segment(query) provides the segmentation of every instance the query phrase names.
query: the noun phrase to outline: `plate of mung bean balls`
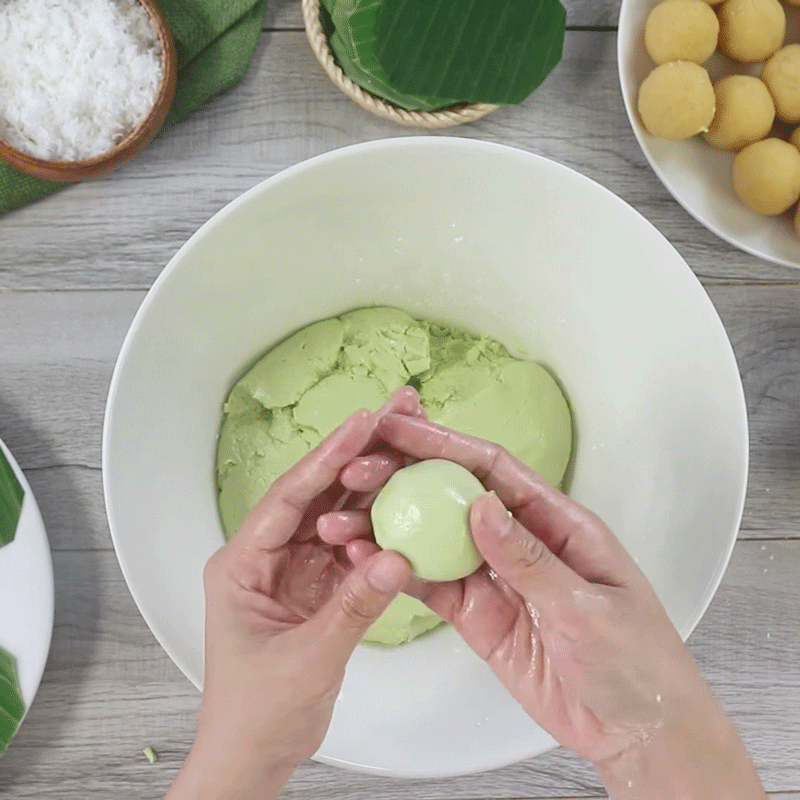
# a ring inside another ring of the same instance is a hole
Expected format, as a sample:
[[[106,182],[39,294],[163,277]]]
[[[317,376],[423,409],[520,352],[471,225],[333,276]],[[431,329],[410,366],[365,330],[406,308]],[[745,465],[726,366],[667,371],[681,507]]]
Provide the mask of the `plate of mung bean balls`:
[[[800,0],[623,0],[620,11],[618,49],[620,81],[627,114],[642,151],[662,183],[687,212],[725,241],[763,259],[791,267],[800,267],[800,24]]]

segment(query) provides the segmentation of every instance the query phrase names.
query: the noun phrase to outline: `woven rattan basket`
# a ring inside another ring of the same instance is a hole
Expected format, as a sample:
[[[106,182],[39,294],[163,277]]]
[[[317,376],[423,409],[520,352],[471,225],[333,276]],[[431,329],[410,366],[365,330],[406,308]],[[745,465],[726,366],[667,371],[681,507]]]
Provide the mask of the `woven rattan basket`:
[[[406,110],[392,104],[366,91],[349,79],[337,64],[322,25],[320,0],[301,0],[306,34],[315,56],[334,84],[346,95],[360,106],[375,115],[405,126],[434,129],[449,127],[479,119],[497,109],[498,105],[486,104],[458,104],[434,111],[427,112]]]

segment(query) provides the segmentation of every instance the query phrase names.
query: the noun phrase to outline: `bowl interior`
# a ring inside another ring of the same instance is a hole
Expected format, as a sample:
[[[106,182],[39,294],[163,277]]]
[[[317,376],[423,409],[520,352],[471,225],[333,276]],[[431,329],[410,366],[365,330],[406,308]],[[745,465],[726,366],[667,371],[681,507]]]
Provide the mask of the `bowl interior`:
[[[301,325],[362,305],[391,304],[420,317],[442,318],[497,337],[513,351],[542,361],[557,373],[574,408],[577,438],[571,494],[605,519],[645,570],[682,635],[687,636],[708,605],[726,566],[740,520],[746,477],[747,445],[746,416],[738,371],[726,334],[705,292],[680,256],[650,224],[613,194],[565,167],[525,152],[471,140],[422,137],[369,143],[323,155],[266,181],[228,206],[194,234],[158,279],[132,324],[111,383],[104,435],[104,484],[112,535],[125,576],[144,617],[168,653],[198,687],[202,683],[203,565],[222,540],[213,480],[215,445],[225,393],[260,353]],[[408,776],[446,776],[497,767],[549,749],[553,741],[529,720],[452,630],[442,629],[396,650],[360,646],[352,660],[329,734],[318,758],[366,770]]]
[[[618,65],[624,102],[633,130],[645,156],[662,183],[684,209],[702,224],[725,241],[751,254],[786,266],[800,267],[800,241],[794,231],[789,213],[769,218],[755,213],[741,204],[732,189],[731,174],[735,153],[711,147],[699,136],[676,142],[665,141],[652,136],[643,128],[636,109],[639,87],[654,66],[644,46],[644,27],[648,14],[660,0],[623,0],[620,11],[618,38]],[[713,82],[731,74],[760,75],[763,64],[747,65],[738,63],[717,52],[706,65]],[[783,3],[787,17],[787,43],[800,41],[800,9]]]

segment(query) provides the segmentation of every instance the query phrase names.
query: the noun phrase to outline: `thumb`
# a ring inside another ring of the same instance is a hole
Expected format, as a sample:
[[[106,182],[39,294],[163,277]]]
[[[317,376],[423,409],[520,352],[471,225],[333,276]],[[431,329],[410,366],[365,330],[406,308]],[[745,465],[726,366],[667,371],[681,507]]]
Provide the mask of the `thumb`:
[[[504,506],[493,491],[474,500],[470,510],[470,522],[471,532],[476,546],[491,568],[528,602],[541,612],[545,612],[555,604],[561,607],[573,604],[574,590],[589,589],[588,584],[562,561],[540,540],[518,522]]]
[[[333,658],[342,665],[346,662],[370,625],[380,616],[398,594],[411,576],[411,567],[404,557],[393,551],[380,551],[352,570],[342,582],[333,595],[312,620],[324,647],[325,657]]]

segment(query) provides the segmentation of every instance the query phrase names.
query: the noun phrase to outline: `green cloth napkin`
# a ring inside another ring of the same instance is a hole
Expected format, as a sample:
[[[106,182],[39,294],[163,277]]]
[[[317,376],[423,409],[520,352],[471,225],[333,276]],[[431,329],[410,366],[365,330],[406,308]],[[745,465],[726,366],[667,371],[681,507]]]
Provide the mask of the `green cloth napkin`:
[[[179,72],[175,98],[161,132],[187,117],[191,112],[217,95],[232,88],[245,76],[261,31],[268,0],[155,0],[171,29],[176,45]],[[0,161],[0,214],[10,211],[63,188],[69,184],[30,177]]]

